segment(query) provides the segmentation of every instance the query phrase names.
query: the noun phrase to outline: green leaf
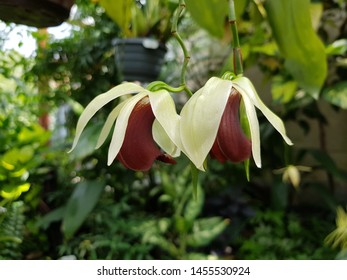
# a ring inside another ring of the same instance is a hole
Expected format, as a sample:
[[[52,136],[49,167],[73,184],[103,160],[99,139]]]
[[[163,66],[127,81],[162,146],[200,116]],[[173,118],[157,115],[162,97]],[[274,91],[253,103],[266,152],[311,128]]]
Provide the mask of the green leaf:
[[[347,39],[341,39],[334,41],[334,42],[326,47],[326,53],[329,55],[344,55],[347,51]]]
[[[228,220],[224,220],[219,217],[212,217],[200,219],[195,222],[193,226],[193,232],[186,237],[187,245],[194,247],[200,247],[204,246],[208,244],[215,238],[222,233],[228,224]]]
[[[272,28],[273,34],[281,52],[285,59],[285,66],[301,87],[309,93],[316,99],[325,80],[327,73],[327,62],[325,48],[322,42],[313,29],[310,14],[310,0],[266,0],[265,7],[267,11],[269,21]]]
[[[105,9],[106,13],[112,20],[116,22],[119,27],[123,32],[126,37],[132,36],[131,35],[131,30],[129,29],[131,21],[132,15],[132,10],[135,6],[135,1],[131,0],[119,0],[115,1],[111,0],[100,0],[99,2],[101,6]]]
[[[32,159],[34,155],[34,151],[32,147],[28,145],[18,149],[20,148],[14,148],[6,152],[3,156],[1,160],[1,163],[3,167],[9,170],[13,170],[20,167],[22,165],[26,163]]]
[[[27,192],[30,188],[30,183],[22,183],[24,184],[16,185],[7,185],[2,187],[0,192],[0,196],[6,199],[14,200],[18,198],[23,192]]]
[[[251,139],[251,134],[250,127],[247,115],[245,105],[243,100],[242,99],[240,106],[240,121],[243,132],[244,132],[248,139]],[[248,159],[244,161],[245,176],[246,174],[247,181],[250,181],[250,169],[249,171],[250,164],[250,160]]]
[[[59,221],[63,219],[66,208],[66,206],[62,206],[60,207],[55,209],[51,211],[40,219],[37,223],[37,227],[42,227],[43,229],[47,229],[52,222],[54,222]]]
[[[83,131],[78,144],[75,148],[71,153],[70,155],[71,159],[75,160],[79,160],[85,158],[85,157],[90,155],[95,151],[95,147],[97,143],[98,138],[103,125],[103,123],[99,122],[100,123],[93,124],[89,126]]]
[[[105,186],[104,182],[100,181],[85,181],[80,183],[75,187],[74,191],[69,199],[67,203],[66,208],[63,219],[62,228],[63,232],[66,237],[71,237],[78,229],[82,225],[84,221],[95,206]]]
[[[228,5],[228,1],[214,0],[186,0],[186,7],[194,21],[201,27],[214,36],[218,38],[222,38],[224,34],[226,25],[226,20],[229,10]],[[235,0],[235,5],[236,19],[240,18],[243,14],[247,6],[249,0]]]
[[[311,0],[310,7],[310,11],[312,23],[314,30],[318,30],[321,20],[321,19],[323,12],[323,3],[319,2],[312,2]]]
[[[203,28],[207,30],[211,35],[221,38],[224,34],[224,29],[225,21],[228,11],[228,1],[212,0],[185,0],[187,9],[190,13],[194,21]]]
[[[252,52],[265,54],[269,56],[273,56],[278,52],[278,48],[277,44],[273,41],[271,41],[271,42],[256,46],[252,47],[251,50]]]
[[[49,139],[51,134],[49,131],[47,131],[38,124],[35,124],[30,127],[29,128],[25,127],[22,129],[18,135],[18,138],[19,142],[24,143],[30,143],[37,142],[41,144],[45,144]]]
[[[330,87],[323,91],[323,98],[330,103],[343,109],[347,109],[347,82],[340,82]]]
[[[184,214],[184,218],[190,221],[192,221],[196,219],[201,212],[204,202],[204,193],[200,185],[197,185],[195,197],[194,198],[189,200],[185,208]]]
[[[286,80],[281,76],[275,76],[273,79],[271,91],[272,93],[272,98],[277,102],[283,103],[284,104],[290,102],[295,96],[297,89],[297,82],[293,80]]]

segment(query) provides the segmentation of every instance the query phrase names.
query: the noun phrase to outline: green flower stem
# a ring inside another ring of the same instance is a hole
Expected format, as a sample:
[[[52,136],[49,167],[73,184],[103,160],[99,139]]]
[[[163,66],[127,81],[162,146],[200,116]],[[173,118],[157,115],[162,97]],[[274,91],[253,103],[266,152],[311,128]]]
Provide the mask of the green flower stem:
[[[188,64],[190,59],[190,55],[183,41],[178,32],[178,27],[177,29],[178,23],[179,17],[180,17],[186,6],[184,0],[179,0],[179,6],[176,11],[173,18],[173,22],[171,30],[172,36],[176,39],[180,46],[183,52],[184,56],[184,60],[181,72],[181,85],[185,87],[184,88],[185,92],[191,96],[192,96],[192,93],[186,84],[186,80],[185,76],[187,69]]]
[[[236,21],[236,16],[235,9],[234,0],[229,0],[229,21],[231,28],[233,40],[232,44],[233,52],[234,71],[236,75],[242,75],[243,73],[243,69],[242,56],[239,39],[238,35],[238,31]]]
[[[147,89],[148,90],[153,92],[156,91],[163,89],[166,90],[170,92],[177,93],[181,92],[186,89],[184,88],[187,86],[183,85],[182,85],[178,87],[174,87],[170,86],[165,83],[161,81],[156,81],[151,83],[146,87]]]

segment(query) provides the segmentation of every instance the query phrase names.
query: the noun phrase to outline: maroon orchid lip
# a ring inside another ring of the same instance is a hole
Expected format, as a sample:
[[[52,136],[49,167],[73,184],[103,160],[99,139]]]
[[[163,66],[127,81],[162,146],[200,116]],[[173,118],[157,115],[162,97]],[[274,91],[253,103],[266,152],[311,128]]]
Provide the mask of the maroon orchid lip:
[[[239,109],[241,97],[240,93],[233,88],[224,111],[222,117],[215,141],[213,145],[210,153],[212,158],[214,158],[223,163],[228,160],[237,163],[245,160],[251,157],[251,141],[246,137],[241,128],[239,117]]]
[[[116,158],[127,168],[137,171],[148,171],[156,159],[167,163],[176,163],[169,155],[163,153],[154,141],[152,134],[152,126],[155,118],[148,97],[144,97],[136,104],[129,118],[124,140],[121,148]]]

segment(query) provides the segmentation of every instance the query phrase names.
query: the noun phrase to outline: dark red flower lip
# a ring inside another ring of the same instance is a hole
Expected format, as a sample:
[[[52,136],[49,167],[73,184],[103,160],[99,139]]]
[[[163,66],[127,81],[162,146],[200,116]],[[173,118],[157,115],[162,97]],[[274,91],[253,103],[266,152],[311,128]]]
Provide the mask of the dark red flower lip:
[[[155,142],[152,135],[152,126],[155,118],[148,97],[144,97],[136,104],[131,113],[128,122],[123,143],[119,152],[117,158],[126,168],[138,171],[148,171],[156,159],[164,162],[173,164],[175,162],[172,157],[162,152]]]
[[[210,152],[211,157],[216,159],[220,162],[223,163],[228,160],[232,162],[238,163],[250,158],[252,149],[251,145],[251,141],[247,138],[243,132],[240,124],[239,115],[239,109],[241,98],[241,96],[239,92],[233,89],[228,99],[227,104],[223,113],[222,118],[220,123],[215,141]]]

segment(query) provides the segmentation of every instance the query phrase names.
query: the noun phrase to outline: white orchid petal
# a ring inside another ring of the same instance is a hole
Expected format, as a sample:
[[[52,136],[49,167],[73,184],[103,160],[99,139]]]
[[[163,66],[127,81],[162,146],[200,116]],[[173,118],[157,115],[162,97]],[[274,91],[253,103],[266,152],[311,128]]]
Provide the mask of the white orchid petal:
[[[257,117],[256,110],[252,102],[249,98],[247,94],[242,90],[238,90],[242,96],[242,100],[243,100],[248,121],[250,129],[251,136],[252,154],[255,163],[258,168],[261,168],[261,154],[259,126],[258,118]]]
[[[196,92],[188,101],[183,108],[181,113],[180,130],[181,138],[184,150],[188,157],[195,165],[199,169],[205,171],[203,164],[214,143],[219,127],[221,119],[227,103],[228,98],[230,94],[233,82],[213,77],[208,80],[205,86]]]
[[[116,106],[111,112],[108,116],[100,133],[95,149],[97,149],[104,143],[108,136],[112,128],[112,127],[116,120],[121,110],[128,100],[126,100]]]
[[[170,138],[162,126],[156,118],[153,123],[152,131],[153,135],[153,138],[160,148],[168,154],[173,157],[177,157],[180,155],[180,151],[178,148]]]
[[[293,145],[292,141],[290,140],[286,134],[286,130],[283,121],[266,106],[262,101],[258,95],[252,83],[248,78],[244,77],[240,77],[233,80],[235,89],[245,92],[251,101],[264,115],[272,125],[281,135],[285,141],[288,145]]]
[[[124,140],[129,118],[132,111],[137,103],[138,102],[143,98],[148,95],[148,91],[147,90],[143,90],[143,91],[137,94],[128,100],[121,110],[117,119],[113,133],[108,152],[108,165],[111,165],[114,160],[118,154],[120,150]]]
[[[169,93],[165,90],[161,90],[156,92],[149,92],[149,96],[151,107],[156,119],[164,130],[173,143],[178,147],[181,148],[182,146],[180,138],[179,126],[180,120],[180,116],[177,114],[174,101]]]
[[[99,110],[105,105],[111,101],[123,95],[135,93],[145,90],[141,86],[131,83],[125,83],[115,87],[111,89],[105,93],[99,95],[92,100],[87,106],[82,113],[78,121],[76,128],[76,132],[72,147],[69,153],[75,148],[81,135],[83,130],[89,121],[95,114]]]

